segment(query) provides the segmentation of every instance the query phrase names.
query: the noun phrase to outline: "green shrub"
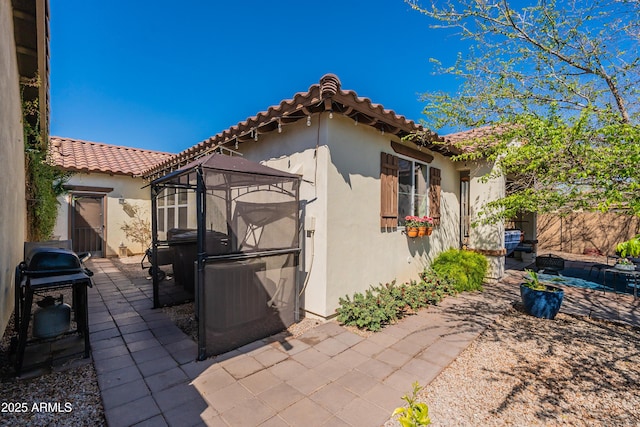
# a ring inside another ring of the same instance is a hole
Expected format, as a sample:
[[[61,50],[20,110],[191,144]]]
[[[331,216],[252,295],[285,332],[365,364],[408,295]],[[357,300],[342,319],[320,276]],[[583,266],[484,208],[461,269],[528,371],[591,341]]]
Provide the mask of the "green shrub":
[[[616,251],[620,256],[624,258],[628,256],[633,257],[640,257],[640,234],[627,241],[620,243],[616,246]]]
[[[369,288],[364,294],[360,293],[355,293],[352,300],[347,296],[339,299],[340,307],[336,310],[338,314],[337,320],[346,325],[355,326],[359,328],[374,331],[378,331],[385,325],[397,320],[399,315],[402,311],[401,291],[397,289],[394,281],[392,283]]]
[[[444,278],[439,278],[434,272],[430,271],[421,273],[421,282],[413,282],[409,285],[405,285],[404,300],[409,307],[414,311],[429,305],[437,305],[446,295],[455,295],[457,292],[451,283]]]
[[[451,295],[457,293],[448,281],[437,277],[434,272],[427,275],[419,282],[414,281],[396,286],[395,280],[389,284],[372,287],[363,294],[359,293],[354,294],[352,298],[348,296],[339,299],[339,306],[336,311],[338,315],[337,319],[340,323],[376,332],[386,325],[393,323],[407,314],[408,309],[416,310],[431,304],[437,304],[447,295]]]
[[[438,255],[431,265],[431,268],[436,272],[438,276],[449,278],[453,283],[458,292],[467,291],[482,290],[482,284],[487,273],[488,269],[488,262],[484,256],[474,252],[463,250],[451,249]]]

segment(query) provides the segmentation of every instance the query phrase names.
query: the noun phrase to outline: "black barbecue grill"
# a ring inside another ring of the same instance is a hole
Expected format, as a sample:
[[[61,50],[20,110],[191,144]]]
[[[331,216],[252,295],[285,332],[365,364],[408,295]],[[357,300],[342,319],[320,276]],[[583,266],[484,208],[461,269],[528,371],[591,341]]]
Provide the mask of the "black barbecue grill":
[[[78,333],[84,337],[84,356],[89,357],[90,344],[89,339],[87,303],[87,288],[92,286],[91,277],[93,273],[83,266],[82,262],[90,257],[89,253],[79,256],[71,250],[48,246],[39,246],[32,244],[25,244],[25,260],[16,267],[15,282],[15,329],[17,333],[17,350],[15,364],[17,374],[21,372],[26,344],[39,339],[28,340],[28,333],[34,296],[42,296],[46,293],[66,288],[72,288],[72,303],[77,330],[64,333]]]

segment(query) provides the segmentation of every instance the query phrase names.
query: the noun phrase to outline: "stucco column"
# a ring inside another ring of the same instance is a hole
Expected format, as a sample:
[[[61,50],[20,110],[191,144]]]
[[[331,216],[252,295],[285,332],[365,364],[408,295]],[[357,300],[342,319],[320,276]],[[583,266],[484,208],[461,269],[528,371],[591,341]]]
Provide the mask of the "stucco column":
[[[487,203],[505,197],[505,185],[506,181],[503,175],[487,178],[495,169],[496,165],[483,162],[476,165],[470,170],[470,198],[471,222],[477,224],[470,229],[469,248],[486,256],[489,263],[489,268],[486,280],[491,283],[500,279],[504,276],[505,264],[504,233],[505,227],[502,221],[492,224],[481,224],[479,214]]]

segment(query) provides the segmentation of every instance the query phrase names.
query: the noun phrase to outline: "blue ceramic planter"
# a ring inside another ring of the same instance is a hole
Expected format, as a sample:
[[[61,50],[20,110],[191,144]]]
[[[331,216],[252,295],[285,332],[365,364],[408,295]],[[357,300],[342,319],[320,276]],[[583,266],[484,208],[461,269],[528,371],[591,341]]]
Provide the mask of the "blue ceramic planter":
[[[534,290],[522,284],[520,286],[520,291],[525,312],[539,318],[554,319],[560,308],[564,297],[564,291],[555,287],[547,285],[547,289],[556,291],[542,291]]]

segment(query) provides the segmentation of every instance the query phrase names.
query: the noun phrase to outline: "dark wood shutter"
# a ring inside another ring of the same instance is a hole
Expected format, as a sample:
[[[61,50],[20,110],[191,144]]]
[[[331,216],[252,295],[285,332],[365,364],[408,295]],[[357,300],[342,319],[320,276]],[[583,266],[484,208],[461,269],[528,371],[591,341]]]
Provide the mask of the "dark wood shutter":
[[[398,224],[398,157],[384,152],[381,155],[380,179],[381,183],[381,228],[397,228]]]
[[[429,208],[429,214],[434,220],[434,225],[440,225],[441,217],[441,209],[440,205],[441,197],[441,170],[437,168],[431,167],[429,177],[429,195],[430,199]]]

